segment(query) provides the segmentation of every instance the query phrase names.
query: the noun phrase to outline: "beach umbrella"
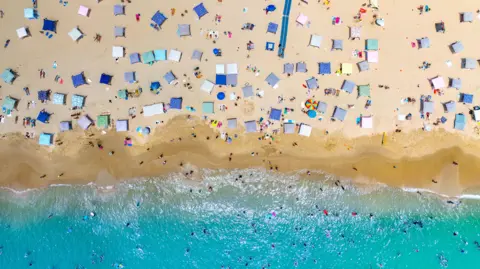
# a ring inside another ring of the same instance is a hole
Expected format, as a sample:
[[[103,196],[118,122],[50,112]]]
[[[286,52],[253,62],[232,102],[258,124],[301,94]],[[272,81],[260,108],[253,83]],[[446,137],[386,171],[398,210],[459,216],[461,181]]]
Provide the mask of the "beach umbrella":
[[[266,7],[266,11],[271,12],[275,11],[276,10],[276,6],[274,5],[269,5]]]
[[[144,127],[142,131],[143,134],[146,135],[150,134],[150,130],[151,131],[149,127]]]
[[[315,110],[309,110],[307,114],[309,118],[315,118],[317,114]]]
[[[225,98],[225,93],[223,92],[219,92],[217,95],[217,99],[220,100],[224,100]]]
[[[218,48],[214,48],[213,50],[213,54],[216,55],[219,53],[219,49]]]
[[[318,101],[316,101],[312,99],[308,99],[305,103],[305,107],[310,110],[316,110],[318,106]]]

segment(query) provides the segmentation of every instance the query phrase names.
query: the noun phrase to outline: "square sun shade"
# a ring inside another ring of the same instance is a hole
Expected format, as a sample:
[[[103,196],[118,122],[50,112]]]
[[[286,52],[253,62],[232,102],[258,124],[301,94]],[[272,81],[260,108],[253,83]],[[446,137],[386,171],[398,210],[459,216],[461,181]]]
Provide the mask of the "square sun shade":
[[[213,114],[214,112],[214,103],[212,102],[203,102],[202,107],[202,112],[205,114]]]
[[[272,109],[270,114],[269,119],[274,120],[275,120],[279,121],[281,118],[282,113],[280,109]]]
[[[57,32],[56,31],[56,21],[45,19],[44,20],[43,26],[42,30],[45,31]]]
[[[199,4],[193,8],[193,9],[196,13],[199,19],[206,15],[207,13],[208,15],[208,12],[204,6],[204,5],[205,4],[201,3]]]
[[[378,50],[379,46],[378,44],[378,40],[376,39],[367,39],[366,42],[366,50]]]
[[[167,19],[165,15],[158,11],[152,16],[151,20],[158,25],[161,26],[165,21]]]
[[[110,116],[108,115],[101,115],[97,116],[97,127],[105,129],[108,128],[109,124]]]

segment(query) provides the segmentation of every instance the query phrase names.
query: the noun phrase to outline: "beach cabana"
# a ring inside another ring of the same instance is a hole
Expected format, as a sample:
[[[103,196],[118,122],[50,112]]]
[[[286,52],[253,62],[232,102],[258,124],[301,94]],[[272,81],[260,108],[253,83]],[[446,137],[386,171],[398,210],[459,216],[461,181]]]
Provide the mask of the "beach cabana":
[[[190,36],[191,34],[190,29],[190,25],[188,24],[179,24],[177,30],[177,35],[181,37],[186,36]]]
[[[84,85],[86,84],[86,80],[85,80],[83,72],[72,76],[72,81],[74,88],[76,88],[82,85]]]
[[[477,61],[475,59],[469,58],[463,58],[461,68],[464,69],[476,69],[477,65]]]
[[[378,59],[379,55],[378,51],[366,51],[366,58],[368,63],[378,63]]]
[[[332,118],[333,118],[340,121],[344,121],[344,120],[346,116],[347,112],[346,110],[341,108],[337,106],[336,106],[333,113]]]
[[[299,131],[299,135],[308,137],[310,136],[312,131],[312,127],[310,125],[302,124],[304,123],[300,124]]]
[[[71,98],[72,108],[83,108],[83,107],[85,103],[85,96],[80,96],[82,95],[73,94]]]
[[[323,39],[323,37],[319,35],[316,35],[312,34],[311,36],[309,45],[313,47],[315,47],[319,48],[321,45],[321,43]]]
[[[330,74],[331,74],[331,63],[329,62],[323,62],[319,63],[319,74],[323,75]]]
[[[296,22],[303,26],[304,25],[308,22],[308,16],[307,16],[302,13],[300,13],[296,20]]]
[[[370,97],[370,85],[359,85],[358,88],[358,97]]]
[[[116,130],[116,132],[125,132],[129,130],[128,119],[120,119],[116,121],[116,126],[115,124]]]
[[[202,112],[205,114],[213,114],[214,112],[214,103],[212,102],[203,102],[202,105]]]
[[[349,63],[342,63],[341,66],[341,70],[342,74],[349,75],[351,75],[353,71],[353,65]]]
[[[44,102],[48,100],[49,100],[50,91],[45,90],[41,90],[39,91],[38,92],[38,100],[42,102]]]
[[[460,78],[450,78],[450,83],[449,83],[451,88],[454,88],[458,90],[461,89],[462,85],[462,82]]]
[[[49,113],[44,110],[43,110],[41,111],[40,111],[36,119],[38,121],[44,123],[48,123],[48,122],[50,118],[51,114]]]
[[[472,104],[473,102],[473,96],[472,94],[468,94],[462,93],[461,96],[461,102],[463,102],[465,104]]]
[[[167,59],[167,50],[161,49],[157,50],[154,50],[155,61],[166,61]]]
[[[360,39],[361,37],[361,27],[350,27],[350,38],[351,40]]]
[[[53,104],[61,105],[65,105],[66,95],[62,93],[54,93],[53,96],[52,100]]]
[[[41,133],[39,136],[39,145],[46,146],[51,146],[53,141],[53,134],[47,133]]]
[[[15,73],[11,70],[13,69],[6,68],[2,74],[1,77],[2,79],[5,83],[12,84],[16,77]]]
[[[361,128],[364,128],[369,129],[373,128],[373,117],[371,116],[362,116],[361,119],[360,124]]]
[[[153,64],[155,61],[155,57],[153,51],[149,51],[142,54],[142,62],[145,64]]]
[[[366,61],[362,61],[358,63],[357,64],[357,65],[359,69],[360,72],[368,71],[369,69],[369,63]]]
[[[227,124],[228,128],[232,129],[236,129],[237,127],[237,119],[235,118],[229,118],[231,119],[227,119]]]
[[[333,41],[332,39],[332,50],[343,50],[343,40],[334,39]]]
[[[56,33],[56,24],[57,22],[52,20],[44,19],[42,30],[45,31],[50,31]]]
[[[291,134],[295,133],[295,129],[296,125],[293,123],[285,123],[283,126],[284,135],[285,134]]]
[[[114,29],[114,36],[117,37],[125,37],[125,27],[119,26],[115,26]]]
[[[170,109],[174,109],[181,110],[182,108],[182,98],[180,97],[172,97],[170,100]]]
[[[206,80],[202,83],[201,88],[201,90],[206,92],[210,94],[213,90],[215,84],[212,82],[208,80]]]
[[[461,22],[471,22],[469,23],[473,22],[474,16],[473,12],[463,12],[465,13],[461,13]]]
[[[344,80],[343,84],[342,85],[341,90],[342,90],[346,92],[351,94],[355,88],[356,86],[357,85],[353,82],[348,80]]]
[[[379,47],[379,44],[377,39],[367,39],[366,42],[366,50],[371,51],[369,50],[376,51],[377,51]]]
[[[317,111],[323,114],[326,113],[328,106],[328,104],[324,102],[318,102],[318,104]]]
[[[290,63],[285,63],[284,66],[284,71],[283,73],[288,75],[292,75],[294,71],[294,64]]]
[[[464,114],[458,113],[460,114],[456,114],[454,124],[454,129],[463,131],[465,128],[466,122],[466,118]]]
[[[164,114],[164,107],[163,103],[159,103],[157,104],[147,105],[143,107],[143,115],[146,117],[154,116],[155,115]]]
[[[110,121],[110,116],[108,115],[100,115],[98,116],[97,117],[97,127],[103,129],[107,129],[109,127]]]
[[[127,82],[132,84],[136,82],[136,76],[134,71],[129,71],[131,72],[124,72],[124,78],[125,82]]]
[[[29,36],[28,31],[28,29],[26,27],[22,27],[16,30],[18,38],[21,39],[25,38],[25,37]]]
[[[254,95],[253,87],[250,85],[248,85],[242,88],[243,96],[245,98],[253,97]]]
[[[131,65],[132,64],[133,64],[141,62],[140,55],[139,53],[131,53],[129,57]]]
[[[300,72],[305,73],[307,72],[307,66],[305,62],[297,62],[296,65],[296,72]]]
[[[168,56],[168,60],[176,62],[180,62],[180,61],[182,54],[181,52],[177,50],[171,49]]]
[[[114,5],[113,9],[114,15],[115,16],[121,15],[125,15],[125,9],[124,5],[116,4],[118,5]]]
[[[278,29],[278,24],[271,22],[269,22],[267,29],[267,33],[271,33],[276,34],[276,33]]]
[[[203,3],[201,3],[199,4],[193,8],[193,9],[197,15],[199,19],[200,19],[207,14],[208,14],[208,12],[206,8],[205,8]]]
[[[455,112],[456,110],[456,102],[454,101],[450,101],[443,104],[444,105],[444,109],[446,113],[448,113]]]
[[[71,38],[73,41],[77,41],[83,37],[83,35],[81,31],[76,27],[72,29],[68,34]]]
[[[422,48],[429,48],[430,46],[430,39],[427,37],[423,37],[425,38],[418,39],[418,43],[419,49]]]
[[[103,73],[102,72],[100,79],[100,83],[102,84],[109,85],[111,84],[111,79],[112,81],[113,76]]]
[[[422,112],[425,113],[433,113],[434,111],[434,103],[431,101],[423,101],[422,104]]]
[[[464,48],[463,44],[459,41],[456,42],[450,45],[452,53],[454,53],[454,54],[462,52],[464,49]]]
[[[155,11],[157,12],[152,16],[151,20],[160,27],[166,20],[167,19],[165,15],[159,11]]]
[[[203,54],[204,53],[198,50],[194,50],[192,54],[192,55],[191,59],[194,60],[202,61],[201,60]]]
[[[36,19],[36,13],[34,9],[32,8],[25,8],[24,11],[24,16],[26,19],[33,20],[31,19]]]
[[[310,78],[306,80],[306,84],[308,89],[318,89],[319,87],[318,82],[316,78],[312,77],[313,78]]]
[[[9,96],[6,96],[4,99],[2,106],[2,109],[5,110],[9,111],[14,110],[17,104],[18,100]]]
[[[115,58],[123,58],[125,54],[124,51],[124,47],[118,46],[113,46],[112,49],[112,57]]]
[[[437,76],[431,80],[431,83],[434,89],[441,89],[446,87],[445,81],[443,77],[441,76]]]
[[[265,81],[266,81],[271,87],[276,88],[278,87],[278,84],[280,80],[274,73],[270,73],[267,77]]]
[[[253,121],[248,121],[244,122],[245,128],[247,133],[252,133],[257,132],[257,125],[256,121],[252,120]]]
[[[85,116],[80,117],[77,123],[83,130],[87,130],[93,123],[93,122],[89,117],[88,115],[83,115]]]
[[[166,80],[168,84],[172,84],[175,83],[176,79],[177,79],[175,75],[174,75],[172,71],[167,72],[164,76],[165,81]]]
[[[82,5],[81,4],[78,10],[78,14],[82,16],[87,17],[89,16],[90,10],[89,8]]]
[[[272,108],[270,113],[269,118],[270,120],[274,120],[279,121],[281,119],[282,111],[279,109]]]
[[[61,123],[60,121],[59,128],[61,132],[63,132],[68,131],[72,129],[72,125],[71,121],[62,121]]]

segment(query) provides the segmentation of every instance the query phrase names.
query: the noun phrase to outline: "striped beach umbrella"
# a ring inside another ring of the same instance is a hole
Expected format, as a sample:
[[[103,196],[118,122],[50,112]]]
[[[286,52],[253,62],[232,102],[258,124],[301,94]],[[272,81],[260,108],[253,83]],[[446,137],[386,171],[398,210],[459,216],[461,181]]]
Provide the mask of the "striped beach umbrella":
[[[316,110],[318,107],[318,101],[316,101],[312,99],[308,99],[305,103],[305,107],[310,110]]]

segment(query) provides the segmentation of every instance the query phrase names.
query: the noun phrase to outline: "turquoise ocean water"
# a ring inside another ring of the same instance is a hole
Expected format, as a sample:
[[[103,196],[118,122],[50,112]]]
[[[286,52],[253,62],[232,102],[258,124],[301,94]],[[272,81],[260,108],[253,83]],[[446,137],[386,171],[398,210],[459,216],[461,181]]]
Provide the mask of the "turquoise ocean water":
[[[99,191],[96,186],[56,186],[45,189],[17,193],[7,190],[0,191],[0,268],[202,268],[460,268],[480,268],[480,200],[464,199],[457,205],[448,204],[444,199],[429,193],[418,194],[382,186],[355,187],[342,180],[342,187],[335,184],[335,179],[324,175],[311,176],[311,180],[300,180],[298,176],[270,173],[260,170],[239,170],[230,172],[207,171],[202,182],[186,181],[178,173],[153,179],[135,179],[118,185],[110,192]]]

